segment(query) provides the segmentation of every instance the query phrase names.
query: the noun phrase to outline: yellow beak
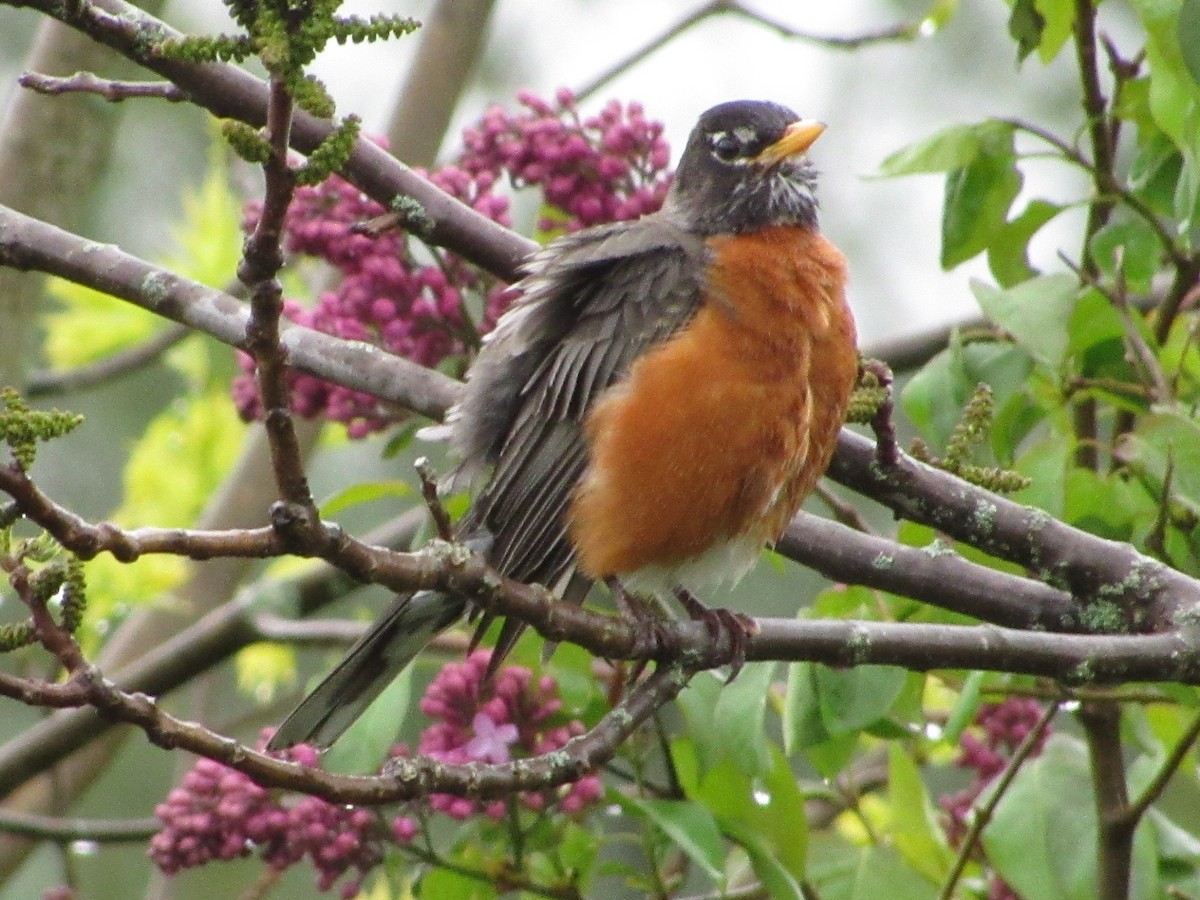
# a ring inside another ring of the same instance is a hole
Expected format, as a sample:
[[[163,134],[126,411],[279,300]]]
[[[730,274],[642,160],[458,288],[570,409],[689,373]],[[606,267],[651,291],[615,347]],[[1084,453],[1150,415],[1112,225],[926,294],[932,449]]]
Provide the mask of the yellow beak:
[[[787,126],[782,137],[777,141],[763,149],[755,159],[755,163],[768,167],[774,166],[786,159],[803,153],[819,138],[826,128],[824,123],[813,120],[802,119]]]

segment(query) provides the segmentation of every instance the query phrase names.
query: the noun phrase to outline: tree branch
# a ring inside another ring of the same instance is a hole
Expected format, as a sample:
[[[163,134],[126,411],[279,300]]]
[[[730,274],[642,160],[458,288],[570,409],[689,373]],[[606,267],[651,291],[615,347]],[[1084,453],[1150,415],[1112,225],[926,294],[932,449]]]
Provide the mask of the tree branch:
[[[240,68],[226,64],[197,64],[156,55],[153,49],[160,41],[182,37],[181,33],[123,0],[81,0],[66,5],[53,0],[5,0],[6,5],[35,9],[78,30],[176,84],[190,100],[220,118],[233,118],[261,128],[266,124],[269,90],[267,84]],[[421,237],[468,258],[505,280],[514,280],[525,257],[536,246],[436,188],[371,141],[358,139],[342,174],[371,197],[387,207],[396,197],[409,197],[420,204],[432,227]],[[297,110],[291,132],[291,148],[309,154],[333,131],[334,123]]]
[[[0,808],[0,831],[11,835],[59,842],[86,841],[101,843],[145,842],[162,828],[162,823],[156,818],[131,819],[125,820],[64,818],[17,812]]]
[[[36,371],[30,374],[24,393],[30,398],[53,396],[74,392],[102,385],[139,370],[161,357],[166,351],[175,346],[193,333],[192,329],[177,323],[171,323],[140,344],[112,354],[93,363],[62,371]]]
[[[68,93],[84,93],[98,95],[111,102],[119,102],[133,98],[155,98],[175,102],[184,102],[187,98],[183,91],[170,82],[133,82],[101,78],[90,72],[81,71],[67,77],[52,76],[36,72],[25,72],[18,79],[19,86],[47,95],[58,95]]]

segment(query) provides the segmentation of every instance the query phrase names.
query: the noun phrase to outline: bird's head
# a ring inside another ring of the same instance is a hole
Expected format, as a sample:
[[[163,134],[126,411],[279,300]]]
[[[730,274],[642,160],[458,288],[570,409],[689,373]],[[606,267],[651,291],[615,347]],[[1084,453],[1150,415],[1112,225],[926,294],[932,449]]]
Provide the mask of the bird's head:
[[[702,234],[742,233],[771,225],[816,226],[815,169],[804,154],[826,128],[822,123],[802,119],[783,105],[759,101],[735,101],[717,105],[704,113],[690,135],[665,206],[690,230]]]

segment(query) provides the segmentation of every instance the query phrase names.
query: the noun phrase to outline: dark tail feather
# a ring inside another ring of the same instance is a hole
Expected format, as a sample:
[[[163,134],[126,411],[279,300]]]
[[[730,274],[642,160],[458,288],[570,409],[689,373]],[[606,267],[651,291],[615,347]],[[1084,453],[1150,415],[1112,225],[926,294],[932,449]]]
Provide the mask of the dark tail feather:
[[[277,751],[303,742],[323,749],[336,741],[403,669],[434,637],[461,617],[466,605],[463,600],[431,591],[424,591],[413,595],[398,595],[384,613],[350,649],[336,667],[296,708],[281,725],[266,747]]]

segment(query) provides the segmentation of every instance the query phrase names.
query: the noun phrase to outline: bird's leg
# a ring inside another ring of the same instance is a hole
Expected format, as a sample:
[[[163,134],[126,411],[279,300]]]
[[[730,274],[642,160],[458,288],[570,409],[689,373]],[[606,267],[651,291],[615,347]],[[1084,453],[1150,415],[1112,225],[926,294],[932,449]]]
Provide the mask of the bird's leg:
[[[650,661],[672,646],[676,642],[665,627],[663,620],[648,609],[643,599],[630,591],[613,575],[604,579],[622,616],[634,622],[634,645],[631,652],[635,660],[628,681],[632,683],[636,682]]]
[[[876,460],[881,466],[890,467],[899,462],[899,450],[893,416],[894,409],[893,390],[894,376],[889,366],[880,359],[860,359],[859,389],[873,394],[874,408],[868,421],[876,439]]]
[[[746,644],[748,637],[759,632],[758,624],[753,618],[726,608],[711,608],[700,601],[693,593],[682,587],[676,587],[674,592],[677,599],[692,620],[703,622],[713,642],[719,642],[723,631],[727,635],[731,648],[729,663],[730,671],[729,681],[735,680],[746,662]]]
[[[414,466],[420,478],[423,498],[429,512],[439,538],[450,543],[456,539],[450,516],[440,499],[438,492],[437,478],[427,458],[421,457],[415,461]]]

